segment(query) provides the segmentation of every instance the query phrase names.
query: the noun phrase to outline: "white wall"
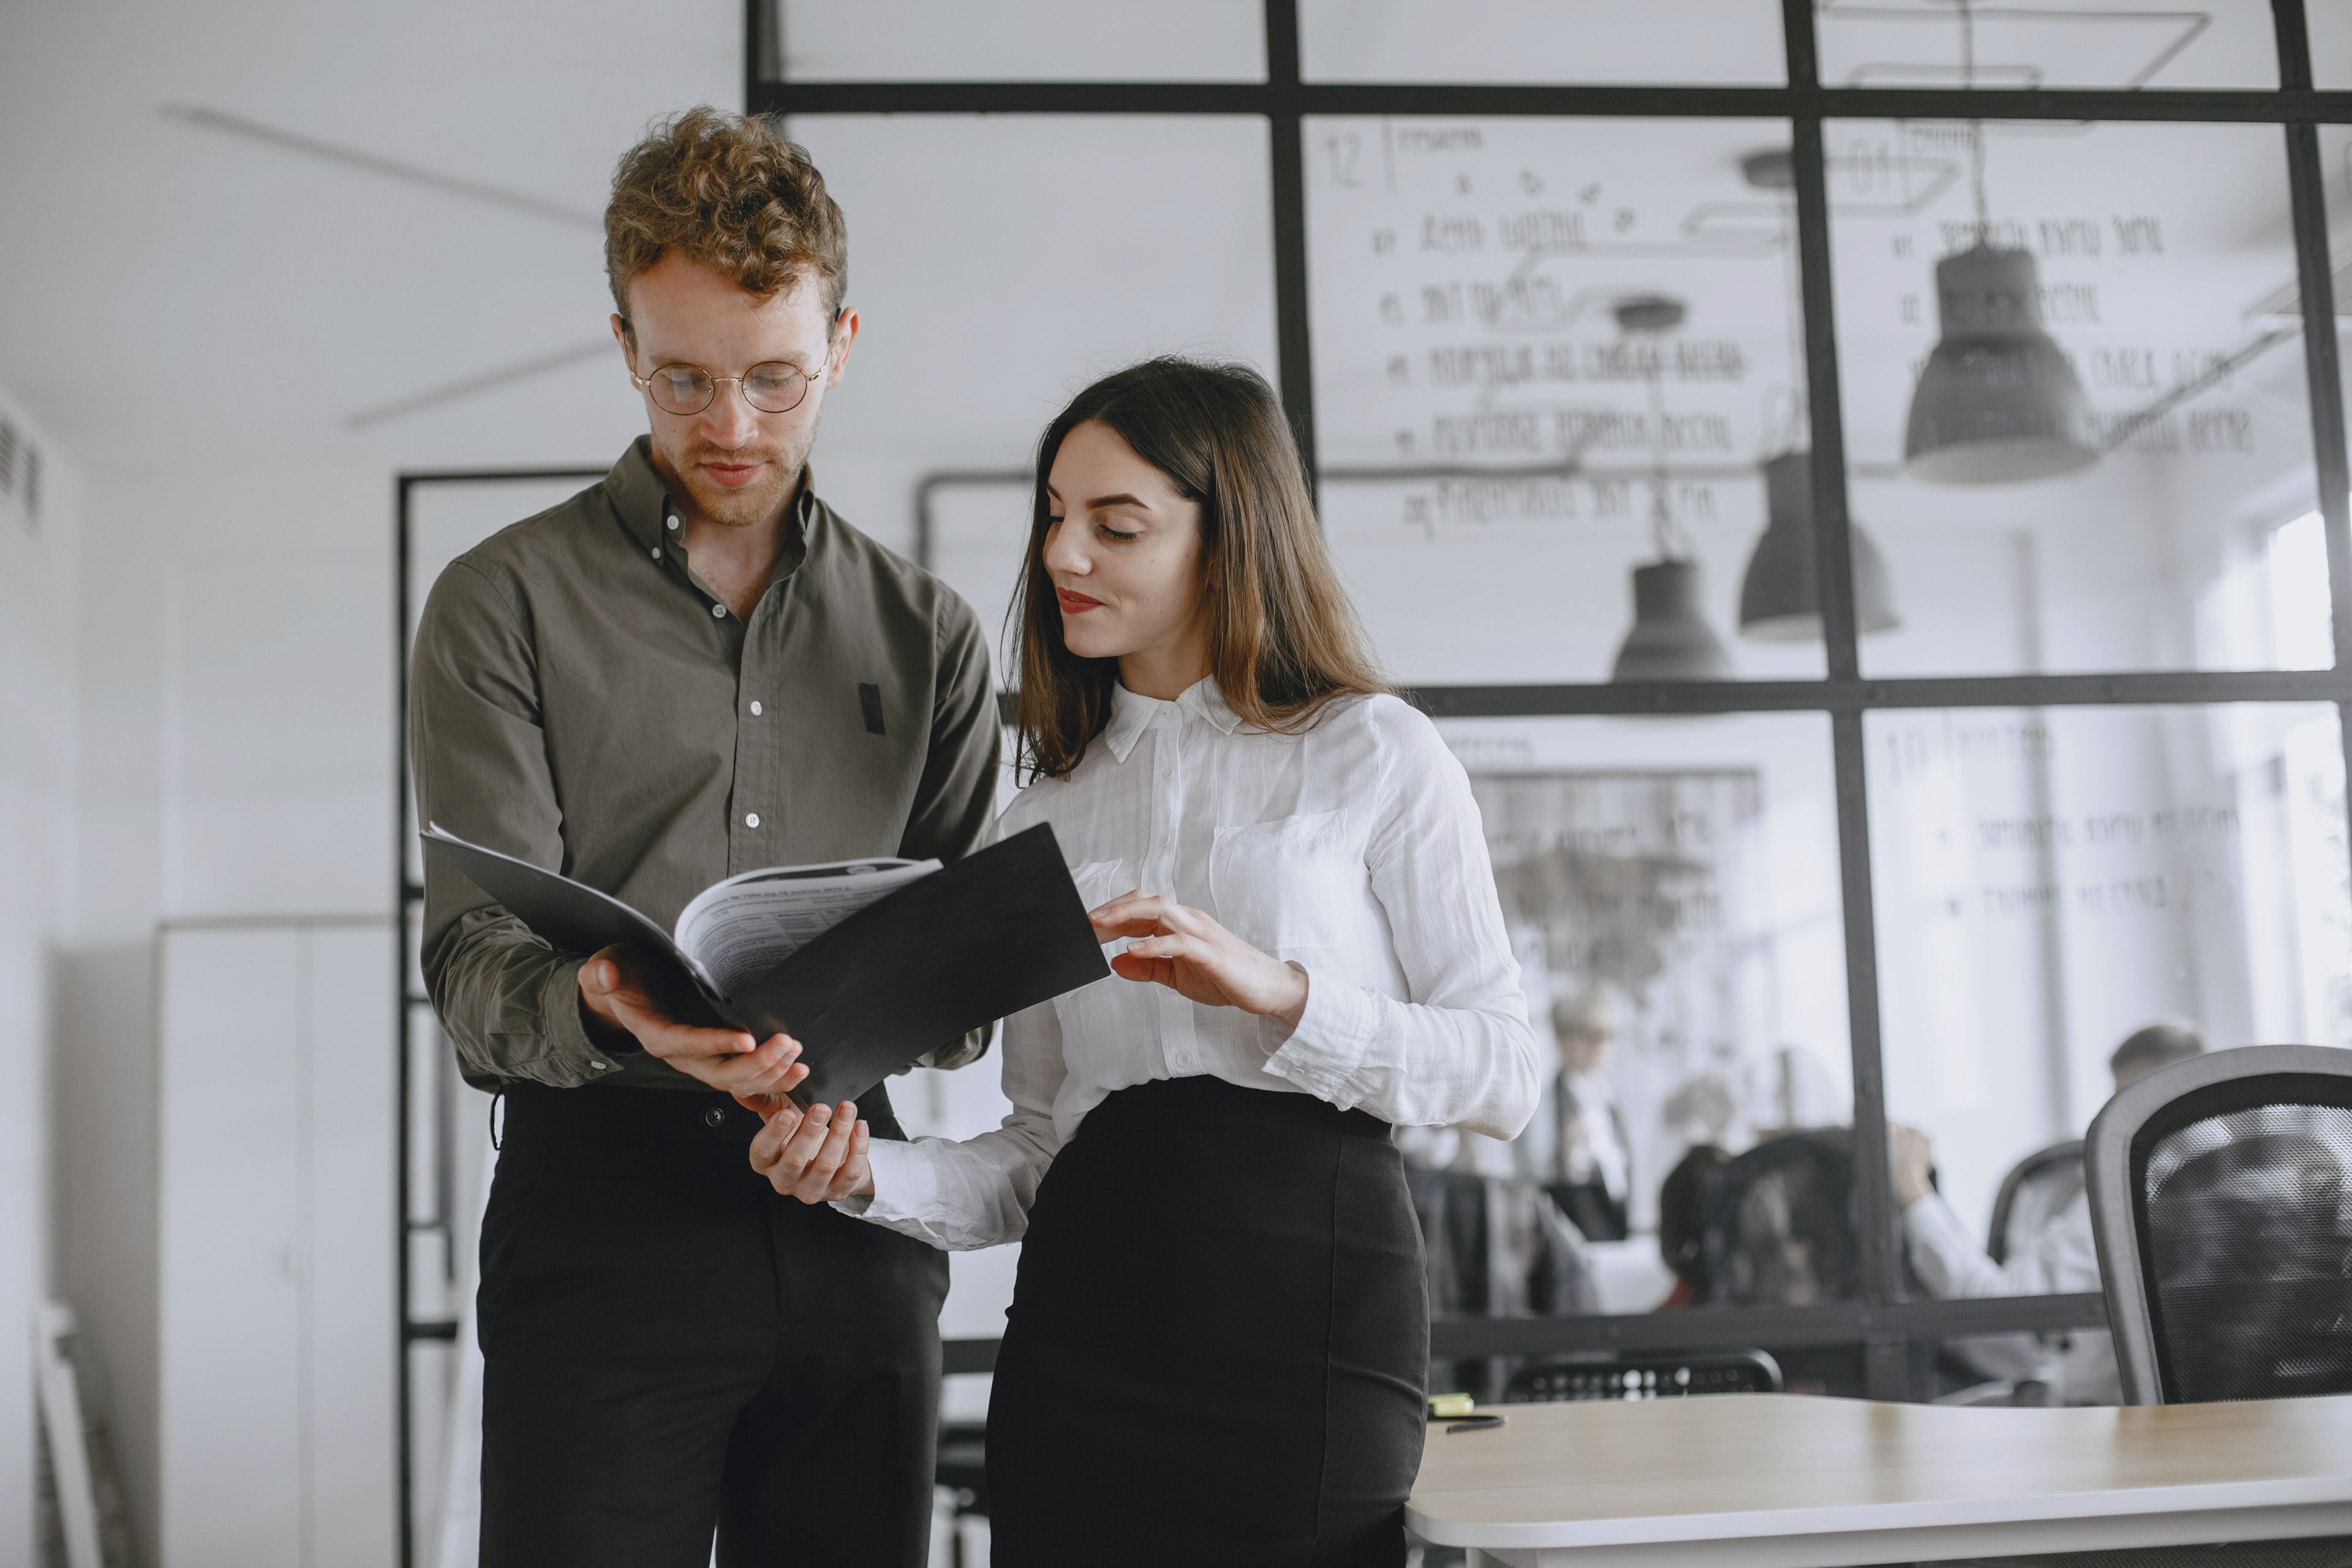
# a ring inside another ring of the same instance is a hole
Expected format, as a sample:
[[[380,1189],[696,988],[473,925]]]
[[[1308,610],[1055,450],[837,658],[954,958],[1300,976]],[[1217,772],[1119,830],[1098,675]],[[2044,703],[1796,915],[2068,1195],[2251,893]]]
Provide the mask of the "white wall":
[[[82,677],[76,934],[65,959],[57,1120],[60,1283],[87,1321],[94,1359],[105,1369],[135,1521],[155,1518],[156,1182],[152,933],[158,920],[218,915],[388,913],[392,905],[392,617],[387,474],[374,462],[276,466],[263,485],[248,467],[101,469],[89,483],[90,537],[79,659]]]
[[[51,1289],[49,1120],[54,994],[59,943],[69,924],[77,549],[82,499],[79,477],[56,444],[7,390],[0,387],[0,417],[31,438],[41,456],[38,514],[26,511],[22,478],[0,496],[0,1080],[12,1088],[0,1100],[0,1563],[29,1562],[33,1554],[34,1409],[29,1352],[32,1309]]]

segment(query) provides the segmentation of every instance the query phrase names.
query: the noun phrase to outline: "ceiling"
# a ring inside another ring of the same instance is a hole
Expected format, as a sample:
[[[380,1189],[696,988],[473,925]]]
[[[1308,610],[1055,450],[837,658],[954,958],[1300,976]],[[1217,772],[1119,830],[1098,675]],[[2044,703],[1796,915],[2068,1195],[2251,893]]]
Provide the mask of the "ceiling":
[[[322,6],[289,0],[219,0],[202,5],[132,4],[0,7],[0,374],[84,465],[362,458],[397,466],[606,458],[639,418],[607,363],[583,361],[424,414],[352,426],[352,419],[441,385],[595,344],[606,312],[597,218],[612,162],[650,116],[697,102],[740,100],[740,11],[730,0],[688,0],[652,10],[614,1]],[[532,206],[431,186],[226,127],[226,118],[530,197]]]

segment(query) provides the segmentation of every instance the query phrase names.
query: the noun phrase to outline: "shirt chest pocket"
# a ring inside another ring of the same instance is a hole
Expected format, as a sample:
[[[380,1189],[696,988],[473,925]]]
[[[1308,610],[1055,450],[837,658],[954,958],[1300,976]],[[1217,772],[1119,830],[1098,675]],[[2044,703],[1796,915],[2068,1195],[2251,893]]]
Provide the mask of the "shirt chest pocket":
[[[1339,811],[1331,811],[1216,829],[1210,862],[1210,888],[1217,920],[1255,946],[1276,955],[1338,946],[1359,921],[1369,887],[1362,854]]]

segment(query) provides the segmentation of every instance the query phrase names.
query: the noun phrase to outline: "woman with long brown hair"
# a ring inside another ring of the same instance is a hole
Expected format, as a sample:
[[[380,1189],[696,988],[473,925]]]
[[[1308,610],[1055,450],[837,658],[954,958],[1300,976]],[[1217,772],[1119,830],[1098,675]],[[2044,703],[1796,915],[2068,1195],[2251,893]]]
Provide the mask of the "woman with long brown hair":
[[[1103,942],[1124,942],[1111,977],[1006,1020],[1003,1073],[1013,1110],[1001,1128],[971,1140],[868,1144],[850,1106],[776,1111],[751,1154],[776,1187],[952,1249],[1024,1241],[992,1397],[987,1442],[994,1560],[1000,1564],[1400,1564],[1402,1508],[1421,1456],[1428,1331],[1419,1237],[1390,1130],[1395,1125],[1458,1125],[1509,1138],[1537,1105],[1535,1047],[1468,781],[1427,720],[1381,685],[1321,542],[1297,450],[1270,387],[1249,369],[1161,358],[1114,374],[1081,392],[1040,441],[1032,534],[1018,605],[1020,757],[1036,778],[1006,811],[1000,832],[1051,822]]]

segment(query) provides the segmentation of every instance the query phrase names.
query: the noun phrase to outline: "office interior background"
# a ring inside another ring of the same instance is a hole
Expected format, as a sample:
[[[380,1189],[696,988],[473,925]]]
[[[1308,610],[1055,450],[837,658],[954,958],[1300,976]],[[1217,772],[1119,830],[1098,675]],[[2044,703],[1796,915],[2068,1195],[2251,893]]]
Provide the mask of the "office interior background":
[[[2352,1044],[2352,863],[2345,792],[2352,588],[2339,334],[2352,256],[2352,5],[2252,0],[2123,8],[2092,0],[860,0],[327,7],[225,0],[205,6],[8,7],[0,36],[0,1562],[37,1555],[36,1371],[64,1353],[105,1454],[108,1515],[142,1563],[457,1563],[467,1541],[470,1246],[491,1152],[487,1099],[457,1082],[415,973],[415,885],[396,703],[409,621],[443,562],[601,475],[644,420],[607,332],[599,216],[614,161],[651,118],[700,102],[781,113],[845,208],[863,337],[814,450],[814,484],[850,521],[935,570],[1000,626],[1026,529],[1026,467],[1045,420],[1093,374],[1167,350],[1246,359],[1276,381],[1312,456],[1325,531],[1389,673],[1436,717],[1475,784],[1533,1013],[1599,1016],[1628,1160],[1628,1237],[1583,1243],[1576,1289],[1540,1290],[1489,1256],[1437,1325],[1433,1353],[1469,1382],[1537,1352],[1765,1348],[1840,1391],[1923,1400],[1950,1392],[1970,1341],[2103,1324],[2096,1295],[1935,1302],[1906,1268],[1884,1153],[1891,1121],[1929,1135],[1944,1196],[1979,1229],[2020,1161],[2084,1131],[2121,1037],[2156,1019],[2189,1021],[2213,1044]],[[1740,1151],[1797,1128],[1851,1129],[1853,1194],[1780,1289],[1675,1314],[1657,1240],[1660,1184],[1694,1144]],[[1972,440],[1953,363],[1980,300],[2005,286],[2040,318],[2003,327],[2037,366],[2034,441]],[[1016,1257],[1013,1247],[954,1258],[949,1415],[976,1420]],[[1558,1169],[1557,1116],[1510,1148],[1425,1139],[1420,1163],[1477,1183],[1490,1209]],[[893,1085],[910,1131],[967,1135],[1002,1109],[992,1062]],[[70,1306],[70,1334],[26,1333],[48,1300]]]

